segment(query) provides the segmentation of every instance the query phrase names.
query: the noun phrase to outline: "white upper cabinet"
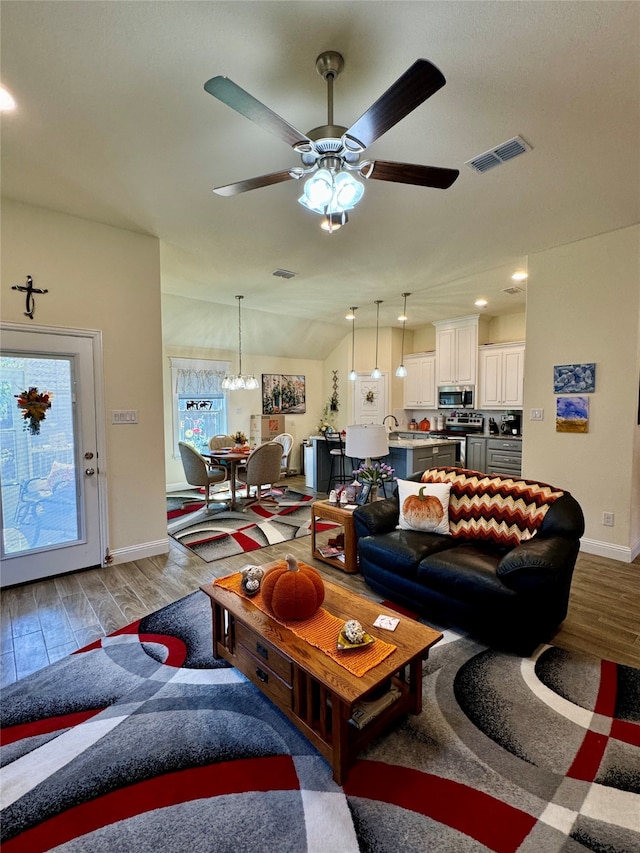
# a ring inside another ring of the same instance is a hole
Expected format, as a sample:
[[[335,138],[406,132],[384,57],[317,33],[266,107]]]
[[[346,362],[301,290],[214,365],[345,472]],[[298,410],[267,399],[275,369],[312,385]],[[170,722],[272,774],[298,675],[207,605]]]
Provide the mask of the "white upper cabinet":
[[[518,343],[482,346],[479,350],[479,401],[478,408],[484,409],[499,408],[522,408],[523,403],[524,366],[525,343]]]
[[[477,380],[477,358],[479,339],[479,327],[478,316],[449,321],[435,322],[436,330],[436,365],[437,385],[461,384],[466,385],[475,385]]]
[[[404,409],[427,408],[437,408],[436,401],[436,385],[435,378],[436,358],[435,354],[406,356],[404,361],[407,372],[404,382]]]

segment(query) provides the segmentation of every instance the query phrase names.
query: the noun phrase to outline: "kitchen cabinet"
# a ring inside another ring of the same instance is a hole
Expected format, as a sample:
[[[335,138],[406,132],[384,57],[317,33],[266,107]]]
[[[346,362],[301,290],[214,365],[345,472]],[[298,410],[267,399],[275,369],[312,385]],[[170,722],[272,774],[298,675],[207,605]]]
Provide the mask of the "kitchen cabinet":
[[[465,467],[469,469],[484,473],[486,469],[486,456],[487,438],[482,436],[472,436],[468,435],[466,438],[466,444]]]
[[[525,344],[520,342],[510,344],[481,346],[479,350],[479,409],[489,409],[522,408],[523,396]]]
[[[405,364],[407,375],[404,380],[404,409],[428,408],[432,409],[437,408],[436,399],[436,384],[435,380],[436,358],[435,353],[431,354],[405,357]]]
[[[489,437],[487,441],[486,473],[491,475],[495,474],[520,477],[522,469],[522,440],[518,438],[496,438]]]
[[[413,473],[435,467],[455,466],[457,446],[455,442],[444,441],[435,445],[412,448],[398,447],[390,447],[389,459],[386,460],[389,465],[394,468],[396,478],[404,479]]]
[[[436,332],[436,367],[437,385],[445,385],[458,384],[475,386],[477,379],[477,365],[479,338],[479,316],[473,316],[456,320],[435,322]]]

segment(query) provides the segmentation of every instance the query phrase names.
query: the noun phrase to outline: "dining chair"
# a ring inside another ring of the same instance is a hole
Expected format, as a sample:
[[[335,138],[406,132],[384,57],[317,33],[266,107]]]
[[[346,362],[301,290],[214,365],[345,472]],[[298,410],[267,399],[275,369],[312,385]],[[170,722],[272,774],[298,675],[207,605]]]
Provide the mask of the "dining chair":
[[[221,466],[210,467],[202,455],[190,444],[180,441],[179,448],[186,479],[190,485],[204,487],[206,510],[208,511],[211,498],[210,493],[211,486],[225,481],[228,476],[226,468]]]
[[[287,476],[289,472],[289,463],[290,455],[293,444],[293,436],[288,433],[282,433],[274,437],[273,441],[282,445],[281,476]]]
[[[280,477],[282,460],[282,444],[275,442],[268,442],[257,447],[247,457],[246,468],[237,472],[237,479],[247,486],[247,501],[244,508],[259,501],[275,502],[276,497],[269,491],[264,495],[261,487],[277,483]],[[255,497],[252,499],[250,494],[252,485],[256,487]]]
[[[233,447],[235,441],[232,436],[223,434],[218,434],[208,439],[208,446],[210,450],[218,450],[224,447]]]

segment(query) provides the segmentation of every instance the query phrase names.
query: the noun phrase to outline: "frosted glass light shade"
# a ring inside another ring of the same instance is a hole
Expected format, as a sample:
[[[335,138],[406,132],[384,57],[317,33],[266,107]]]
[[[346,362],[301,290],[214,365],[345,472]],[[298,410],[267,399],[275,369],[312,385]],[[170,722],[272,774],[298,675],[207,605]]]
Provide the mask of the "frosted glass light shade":
[[[303,194],[298,200],[300,204],[315,212],[325,216],[333,214],[341,214],[353,208],[360,200],[364,193],[364,186],[348,172],[340,172],[334,176],[328,169],[321,169],[316,172],[305,182]]]
[[[407,375],[407,370],[403,363],[396,369],[395,375],[399,378],[405,378]]]

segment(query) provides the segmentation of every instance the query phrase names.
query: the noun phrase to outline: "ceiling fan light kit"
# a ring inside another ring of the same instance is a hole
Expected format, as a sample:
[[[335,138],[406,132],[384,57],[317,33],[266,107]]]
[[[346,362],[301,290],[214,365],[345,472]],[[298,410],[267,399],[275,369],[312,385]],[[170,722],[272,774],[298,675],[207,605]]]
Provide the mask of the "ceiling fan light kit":
[[[338,230],[348,222],[348,215],[346,211],[342,213],[337,213],[327,214],[324,216],[320,226],[322,230],[332,233]]]
[[[361,178],[447,189],[459,175],[459,170],[379,160],[360,161],[360,156],[365,149],[447,83],[440,70],[424,58],[416,60],[349,129],[333,123],[333,83],[344,67],[344,58],[335,51],[325,51],[316,58],[316,68],[327,84],[327,124],[312,129],[305,135],[228,78],[220,75],[209,80],[203,85],[207,92],[289,145],[301,158],[302,166],[214,188],[216,194],[228,196],[290,180],[306,179],[303,192],[298,200],[301,205],[323,217],[322,228],[330,233],[347,223],[346,211],[352,210],[364,196],[364,185],[351,174],[356,171]]]

